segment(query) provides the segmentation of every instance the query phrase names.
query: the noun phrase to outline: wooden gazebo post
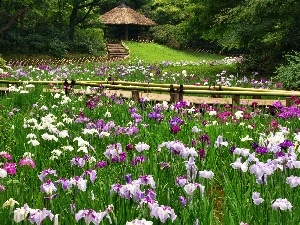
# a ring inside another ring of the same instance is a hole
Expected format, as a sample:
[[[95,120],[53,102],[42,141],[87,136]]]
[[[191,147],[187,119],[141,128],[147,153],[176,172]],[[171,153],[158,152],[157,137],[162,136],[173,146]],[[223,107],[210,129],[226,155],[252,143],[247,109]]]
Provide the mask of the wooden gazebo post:
[[[127,42],[128,38],[128,24],[125,24],[125,39]]]

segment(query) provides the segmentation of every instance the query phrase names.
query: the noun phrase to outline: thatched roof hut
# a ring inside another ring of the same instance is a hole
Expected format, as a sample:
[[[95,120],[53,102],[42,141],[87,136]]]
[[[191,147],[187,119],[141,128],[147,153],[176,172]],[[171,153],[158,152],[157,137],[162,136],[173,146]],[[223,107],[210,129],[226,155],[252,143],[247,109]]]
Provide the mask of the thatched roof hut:
[[[151,26],[155,26],[156,24],[155,22],[141,14],[132,9],[128,6],[123,3],[123,4],[120,5],[107,12],[100,17],[102,22],[103,23],[109,25],[125,25],[125,37],[127,41],[128,39],[128,25],[132,25]]]

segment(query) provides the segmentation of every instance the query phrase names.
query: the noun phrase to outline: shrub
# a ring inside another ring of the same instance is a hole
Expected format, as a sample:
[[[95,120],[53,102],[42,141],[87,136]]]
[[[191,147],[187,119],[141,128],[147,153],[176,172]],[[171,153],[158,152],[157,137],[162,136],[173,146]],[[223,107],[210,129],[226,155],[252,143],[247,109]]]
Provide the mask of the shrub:
[[[12,31],[5,32],[4,34],[1,34],[0,41],[0,46],[1,52],[4,56],[5,55],[8,53],[24,53],[29,50],[28,49],[25,45],[24,42],[24,36],[16,31],[12,30]]]
[[[44,36],[39,34],[29,34],[25,37],[25,41],[28,47],[30,53],[45,53],[47,49],[47,41],[48,43],[47,37]]]
[[[4,68],[6,66],[6,62],[1,56],[0,54],[0,68]]]
[[[153,40],[158,43],[166,45],[170,47],[178,49],[186,45],[185,35],[182,34],[183,30],[180,24],[175,26],[176,25],[165,24],[167,25],[161,25],[154,27],[150,28],[150,32],[151,31],[153,36]]]
[[[276,69],[276,74],[275,79],[276,79],[281,83],[282,83],[283,88],[287,89],[288,90],[298,90],[300,87],[300,52],[292,51],[294,52],[289,53],[285,55],[286,64],[283,64]]]
[[[84,29],[81,29],[76,31],[74,39],[72,51],[75,52],[82,53],[86,53],[98,56],[103,54],[105,50],[104,33],[102,29],[98,28],[88,28]]]
[[[57,58],[62,58],[66,56],[68,51],[67,52],[68,47],[65,43],[57,39],[53,39],[49,44],[49,51],[50,55],[51,55]]]

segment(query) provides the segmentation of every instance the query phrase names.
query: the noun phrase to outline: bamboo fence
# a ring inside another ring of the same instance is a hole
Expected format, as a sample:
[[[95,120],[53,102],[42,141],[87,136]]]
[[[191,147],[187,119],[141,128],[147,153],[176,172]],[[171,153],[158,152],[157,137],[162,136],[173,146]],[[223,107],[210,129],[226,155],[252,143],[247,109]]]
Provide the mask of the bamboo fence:
[[[203,86],[191,85],[169,84],[146,83],[122,81],[74,81],[76,80],[68,81],[69,80],[61,81],[22,81],[0,80],[0,84],[4,84],[8,87],[10,85],[18,85],[18,86],[26,84],[47,85],[61,85],[61,89],[56,89],[55,93],[63,90],[68,94],[72,90],[78,93],[84,93],[83,88],[88,87],[95,89],[101,90],[105,89],[110,90],[116,90],[131,91],[131,97],[136,100],[140,99],[141,93],[155,93],[158,101],[159,99],[159,94],[169,93],[171,102],[183,100],[183,95],[193,96],[201,96],[205,95],[214,98],[228,97],[229,95],[232,99],[232,104],[236,104],[239,105],[241,101],[241,96],[252,96],[253,99],[246,98],[250,101],[256,101],[264,96],[273,97],[275,102],[281,98],[285,98],[285,106],[291,106],[291,96],[300,97],[300,92],[298,91],[275,90],[265,89],[260,89],[236,87],[220,86]],[[9,89],[1,86],[0,91],[5,92]],[[48,91],[54,91],[49,88]],[[74,88],[78,86],[81,88]],[[47,91],[45,88],[44,91]]]

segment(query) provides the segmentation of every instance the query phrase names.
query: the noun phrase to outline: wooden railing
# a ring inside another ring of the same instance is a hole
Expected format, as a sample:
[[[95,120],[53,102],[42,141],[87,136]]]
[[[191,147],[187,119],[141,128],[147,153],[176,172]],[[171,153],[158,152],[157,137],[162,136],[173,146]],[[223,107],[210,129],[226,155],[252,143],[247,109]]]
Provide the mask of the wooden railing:
[[[119,81],[66,81],[26,81],[22,82],[18,81],[0,80],[0,84],[12,85],[13,84],[19,85],[28,84],[33,84],[48,85],[48,87],[43,89],[44,91],[53,92],[60,92],[64,91],[67,95],[71,92],[78,94],[92,94],[101,91],[105,91],[109,93],[117,92],[125,97],[135,100],[139,100],[144,97],[148,98],[150,100],[154,100],[159,101],[164,100],[172,102],[176,102],[182,100],[187,100],[193,103],[198,104],[203,103],[212,104],[216,102],[220,104],[226,104],[239,105],[243,103],[251,103],[255,101],[260,105],[272,105],[274,101],[279,101],[286,106],[291,106],[292,102],[291,100],[292,96],[300,97],[300,92],[296,91],[275,90],[265,89],[244,88],[240,87],[216,86],[202,86],[190,85],[168,84],[146,83]],[[0,91],[4,92],[8,91],[8,87],[1,87]],[[55,85],[60,87],[54,89],[50,88],[50,84]],[[89,87],[93,88],[88,92],[82,87]],[[264,99],[261,97],[268,97],[268,99]],[[79,86],[81,88],[74,88]]]

